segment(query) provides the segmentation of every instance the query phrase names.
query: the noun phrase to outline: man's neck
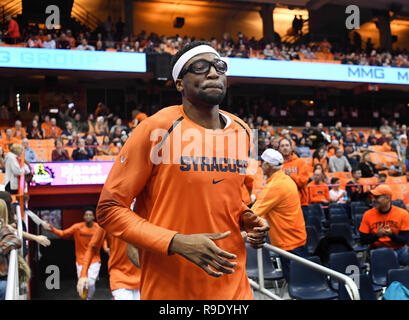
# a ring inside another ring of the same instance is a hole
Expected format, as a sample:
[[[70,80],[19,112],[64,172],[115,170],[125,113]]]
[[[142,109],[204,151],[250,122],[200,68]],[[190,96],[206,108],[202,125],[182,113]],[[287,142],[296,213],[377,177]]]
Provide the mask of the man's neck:
[[[219,105],[212,106],[200,105],[193,105],[188,99],[184,97],[183,100],[183,109],[188,118],[197,124],[208,129],[216,130],[217,129],[223,129],[225,125],[219,114]]]
[[[378,209],[380,213],[385,214],[389,213],[390,209],[391,211],[392,205],[393,204],[390,204],[388,205],[384,208],[380,208]]]
[[[92,220],[91,222],[87,222],[85,223],[88,228],[91,228],[92,227],[94,222]]]

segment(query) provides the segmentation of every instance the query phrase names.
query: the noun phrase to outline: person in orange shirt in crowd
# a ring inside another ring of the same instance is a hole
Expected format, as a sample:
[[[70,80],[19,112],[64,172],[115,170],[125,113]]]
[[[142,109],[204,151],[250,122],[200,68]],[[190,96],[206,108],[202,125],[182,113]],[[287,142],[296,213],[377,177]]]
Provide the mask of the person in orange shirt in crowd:
[[[20,140],[27,137],[27,135],[26,130],[22,127],[22,123],[20,120],[16,120],[15,122],[15,126],[16,127],[12,128],[12,136],[17,139]]]
[[[51,126],[50,120],[50,116],[49,115],[45,115],[44,118],[43,122],[41,124],[42,136],[45,137],[45,133]]]
[[[328,204],[329,202],[329,189],[327,185],[322,181],[322,174],[321,170],[315,170],[313,176],[313,181],[311,182],[307,185],[308,197],[309,204],[314,203]]]
[[[61,135],[63,131],[57,126],[55,118],[51,118],[50,121],[50,126],[46,127],[45,132],[45,138],[48,139],[55,139],[61,136]]]
[[[409,250],[407,245],[409,242],[409,213],[404,209],[392,205],[392,191],[390,187],[384,183],[369,191],[372,195],[374,202],[374,207],[366,211],[363,216],[361,224],[359,228],[361,240],[362,244],[369,244],[371,249],[385,247],[393,249],[400,264],[405,266],[409,266]]]
[[[108,233],[140,249],[141,279],[141,300],[171,300],[202,299],[233,300],[254,299],[245,270],[246,252],[242,231],[250,244],[257,249],[263,245],[269,228],[265,220],[254,214],[242,201],[241,188],[244,182],[252,138],[248,126],[239,118],[218,108],[226,95],[227,65],[216,51],[205,42],[195,41],[184,46],[172,59],[172,73],[177,89],[182,95],[182,104],[164,108],[145,120],[135,128],[119,154],[109,174],[100,196],[97,211],[97,221]],[[229,146],[237,144],[221,143],[229,138],[236,138],[243,152],[229,152]],[[214,144],[215,150],[205,153],[204,146],[205,138],[220,141]],[[198,137],[189,142],[178,140],[194,132]],[[136,198],[134,212],[129,208]],[[174,156],[166,158],[167,150]]]
[[[11,128],[7,128],[5,131],[5,135],[1,140],[1,144],[4,151],[4,153],[8,153],[10,145],[14,143],[20,143],[20,140],[13,137],[12,134],[12,130]]]
[[[267,179],[266,185],[262,191],[259,198],[252,207],[253,212],[257,215],[266,219],[270,227],[269,236],[271,244],[281,249],[306,258],[308,254],[305,246],[307,237],[306,232],[305,223],[297,186],[293,180],[282,171],[284,160],[280,152],[273,149],[266,149],[261,156],[263,162],[262,166],[263,172]],[[282,264],[283,274],[284,278],[288,281],[290,261],[284,257],[280,257]]]
[[[91,208],[85,208],[83,218],[85,222],[76,223],[67,229],[63,230],[56,229],[49,223],[44,224],[44,228],[61,238],[66,239],[74,238],[75,244],[75,251],[77,274],[78,278],[80,278],[81,272],[85,262],[85,255],[87,251],[89,243],[91,239],[99,227],[95,221],[94,210]],[[99,251],[92,256],[91,263],[88,270],[88,277],[89,281],[88,286],[88,292],[87,299],[89,300],[93,298],[95,291],[95,283],[99,273],[101,262]],[[106,245],[103,250],[108,251]]]
[[[286,138],[282,138],[279,143],[279,147],[278,151],[282,154],[284,159],[283,172],[291,177],[297,185],[299,193],[302,208],[308,206],[308,196],[307,192],[306,187],[308,183],[310,175],[309,171],[308,166],[304,160],[293,153],[292,142]]]
[[[19,30],[19,26],[17,22],[9,15],[6,15],[5,18],[6,22],[8,22],[8,29],[4,34],[5,37],[4,38],[5,42],[9,44],[17,44],[20,39],[21,35]]]
[[[139,263],[138,254],[138,250],[121,240],[106,233],[102,228],[98,227],[89,244],[84,259],[84,264],[79,278],[77,284],[77,290],[80,296],[83,296],[84,288],[88,289],[89,284],[88,271],[93,256],[97,255],[104,243],[104,239],[107,239],[109,249],[108,270],[110,283],[110,287],[114,300],[140,300],[140,268],[135,266],[133,262],[135,260]],[[132,255],[136,255],[136,257],[132,257]]]

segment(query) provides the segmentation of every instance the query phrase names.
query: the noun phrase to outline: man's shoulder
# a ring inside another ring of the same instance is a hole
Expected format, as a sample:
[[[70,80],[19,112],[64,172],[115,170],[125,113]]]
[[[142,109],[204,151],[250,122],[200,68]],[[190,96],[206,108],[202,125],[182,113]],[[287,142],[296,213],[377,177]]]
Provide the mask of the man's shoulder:
[[[392,207],[395,213],[400,215],[404,215],[405,216],[409,214],[409,212],[406,210],[397,206],[393,205],[392,206]]]
[[[166,107],[160,110],[140,123],[142,125],[147,126],[153,129],[165,129],[167,130],[171,128],[175,121],[177,121],[183,117],[179,104],[178,105]]]
[[[366,211],[364,213],[363,217],[367,218],[375,215],[379,213],[379,211],[375,208],[371,208]]]

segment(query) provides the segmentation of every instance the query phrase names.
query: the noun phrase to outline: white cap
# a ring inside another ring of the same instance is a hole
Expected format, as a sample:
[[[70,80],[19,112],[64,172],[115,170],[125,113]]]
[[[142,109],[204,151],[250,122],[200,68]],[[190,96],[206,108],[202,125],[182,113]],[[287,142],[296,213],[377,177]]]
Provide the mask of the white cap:
[[[261,159],[270,164],[274,166],[279,166],[283,165],[284,161],[282,154],[274,149],[270,148],[264,151],[261,156]]]

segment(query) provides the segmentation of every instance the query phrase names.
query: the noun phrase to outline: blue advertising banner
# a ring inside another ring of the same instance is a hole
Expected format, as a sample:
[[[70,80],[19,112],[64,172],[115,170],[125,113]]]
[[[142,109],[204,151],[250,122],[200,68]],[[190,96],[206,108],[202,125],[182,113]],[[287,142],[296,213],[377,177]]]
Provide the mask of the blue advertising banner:
[[[233,58],[222,58],[228,63],[229,67],[227,75],[233,77],[253,77],[270,78],[293,79],[332,81],[373,83],[383,83],[392,84],[409,85],[409,68],[381,67],[320,63],[285,61]]]
[[[5,47],[0,47],[0,67],[15,68],[46,69],[81,70],[100,71],[135,72],[146,73],[146,55],[143,53],[121,52],[98,51],[78,50],[49,49],[35,48]]]

